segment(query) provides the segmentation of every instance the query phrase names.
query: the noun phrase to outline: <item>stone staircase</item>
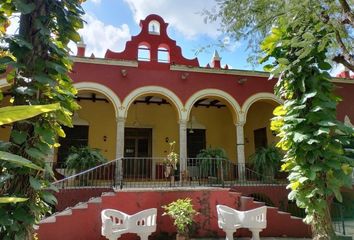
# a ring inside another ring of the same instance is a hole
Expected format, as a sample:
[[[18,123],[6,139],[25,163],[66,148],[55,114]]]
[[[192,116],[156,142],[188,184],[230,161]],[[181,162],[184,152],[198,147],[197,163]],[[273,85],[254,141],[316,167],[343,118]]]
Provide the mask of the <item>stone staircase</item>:
[[[134,213],[146,208],[150,208],[154,207],[158,209],[157,224],[158,227],[157,232],[152,235],[151,239],[164,239],[160,236],[166,236],[175,232],[171,219],[166,216],[162,216],[163,210],[161,207],[178,198],[192,198],[193,203],[199,214],[195,219],[194,234],[197,237],[221,237],[225,236],[223,231],[218,228],[217,221],[216,204],[223,204],[241,210],[246,210],[265,205],[264,203],[255,201],[250,197],[244,197],[241,193],[231,192],[227,189],[219,188],[175,188],[171,189],[141,189],[123,190],[115,192],[105,192],[99,197],[90,198],[87,202],[81,202],[72,207],[67,208],[48,217],[42,220],[37,231],[39,239],[44,240],[77,240],[81,239],[90,240],[95,240],[106,239],[100,235],[101,224],[100,213],[102,209],[113,208],[121,210],[130,214]],[[261,232],[262,237],[310,237],[310,228],[301,221],[303,220],[292,216],[288,213],[282,212],[276,208],[268,207],[267,214],[267,229]],[[241,229],[236,232],[236,237],[250,237],[250,232],[246,229]],[[120,239],[125,240],[139,239],[135,235],[126,234]]]

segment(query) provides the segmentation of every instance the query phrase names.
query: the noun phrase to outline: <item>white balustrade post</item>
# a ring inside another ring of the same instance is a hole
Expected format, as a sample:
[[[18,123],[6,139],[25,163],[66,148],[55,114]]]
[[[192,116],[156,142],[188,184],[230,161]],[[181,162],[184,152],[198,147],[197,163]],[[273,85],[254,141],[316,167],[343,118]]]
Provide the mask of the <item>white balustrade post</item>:
[[[179,145],[180,151],[179,149],[180,161],[180,173],[181,173],[187,169],[187,129],[187,121],[185,120],[180,120],[179,123]]]
[[[122,159],[124,156],[124,137],[125,123],[126,119],[122,117],[118,117],[117,120],[117,125],[116,144],[116,156],[117,162],[116,169],[115,174],[116,172],[116,184],[120,184],[120,187],[122,187],[123,173],[123,168]]]
[[[244,138],[244,122],[238,122],[237,124],[236,122],[237,145],[237,156],[238,168],[238,172],[239,180],[245,180],[245,157]]]

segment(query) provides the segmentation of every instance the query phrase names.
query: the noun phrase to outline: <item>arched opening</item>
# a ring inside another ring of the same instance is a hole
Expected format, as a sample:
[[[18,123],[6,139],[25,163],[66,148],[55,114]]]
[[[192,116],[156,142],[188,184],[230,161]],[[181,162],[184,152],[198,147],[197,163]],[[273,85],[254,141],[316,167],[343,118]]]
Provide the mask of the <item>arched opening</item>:
[[[170,61],[170,57],[169,50],[167,46],[159,46],[158,51],[158,62],[161,63],[169,63]]]
[[[160,35],[160,23],[158,21],[154,20],[153,20],[149,22],[149,24],[148,28],[149,34],[158,35]]]
[[[233,109],[225,99],[211,95],[205,95],[195,100],[189,114],[189,120],[187,124],[187,158],[188,156],[187,167],[190,175],[192,179],[197,177],[206,178],[211,181],[217,181],[235,177],[236,167],[236,131],[232,113]]]
[[[199,99],[194,103],[189,116],[187,142],[188,146],[187,153],[189,157],[194,158],[202,149],[213,148],[220,148],[224,149],[229,159],[236,160],[234,144],[236,144],[235,133],[235,126],[233,123],[232,115],[228,105],[224,100],[216,97],[211,96],[209,97],[204,97]],[[200,135],[197,138],[196,134]],[[193,142],[188,141],[193,139]]]
[[[146,43],[141,43],[140,45],[139,43],[138,50],[138,61],[151,61],[151,58],[150,45]]]
[[[115,159],[116,151],[116,113],[113,104],[106,95],[100,92],[92,90],[79,90],[77,97],[77,101],[81,108],[73,114],[73,128],[63,127],[67,137],[59,139],[60,146],[57,151],[57,165],[65,165],[66,158],[70,153],[72,147],[80,148],[87,146],[94,148],[99,149],[103,156],[109,160]]]
[[[158,179],[164,179],[163,161],[169,152],[170,148],[169,143],[175,141],[175,151],[178,152],[179,146],[179,127],[178,122],[179,116],[177,107],[169,97],[162,94],[142,92],[134,97],[127,106],[127,115],[125,127],[123,174],[126,178],[143,179],[147,179],[151,178]]]
[[[265,99],[261,99],[254,102],[250,105],[246,113],[246,122],[244,128],[245,145],[245,149],[246,165],[252,168],[252,164],[250,162],[250,156],[255,153],[257,149],[270,147],[277,143],[278,139],[275,135],[275,133],[271,131],[270,126],[271,119],[273,116],[273,110],[280,104],[273,100]]]

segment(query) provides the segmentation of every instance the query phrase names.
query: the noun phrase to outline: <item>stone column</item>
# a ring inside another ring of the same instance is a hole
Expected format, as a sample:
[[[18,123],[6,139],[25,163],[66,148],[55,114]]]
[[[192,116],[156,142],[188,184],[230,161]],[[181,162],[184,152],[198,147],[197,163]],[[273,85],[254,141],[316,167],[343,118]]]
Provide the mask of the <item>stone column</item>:
[[[238,122],[237,124],[236,122],[237,145],[237,156],[238,168],[238,172],[239,180],[245,180],[245,158],[244,139],[244,122]]]
[[[187,128],[187,121],[185,120],[180,120],[179,123],[179,144],[180,152],[179,150],[180,160],[180,172],[185,171],[187,168]]]
[[[115,120],[117,121],[117,125],[116,144],[116,172],[115,170],[116,176],[116,180],[115,185],[118,186],[122,187],[123,174],[123,170],[122,159],[124,156],[124,139],[125,121],[126,119],[122,117],[119,117]]]

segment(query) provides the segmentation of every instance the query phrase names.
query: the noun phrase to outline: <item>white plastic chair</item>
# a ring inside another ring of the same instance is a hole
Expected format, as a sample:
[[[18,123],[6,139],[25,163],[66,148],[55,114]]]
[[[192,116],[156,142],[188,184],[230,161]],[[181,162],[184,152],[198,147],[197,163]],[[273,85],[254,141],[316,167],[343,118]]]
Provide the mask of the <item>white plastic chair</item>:
[[[110,240],[116,240],[121,237],[122,234],[127,233],[134,233],[138,235],[141,240],[148,240],[148,236],[156,231],[156,224],[157,208],[150,208],[152,209],[147,209],[132,215],[127,214],[118,210],[112,209],[106,209],[101,212],[101,217],[102,223],[101,234]]]
[[[259,234],[262,230],[266,228],[266,217],[267,207],[265,206],[250,210],[246,211],[239,211],[224,205],[217,205],[218,223],[219,227],[225,231],[226,235],[226,240],[233,240],[233,234],[240,228],[248,228],[252,233],[252,240],[260,240]]]

